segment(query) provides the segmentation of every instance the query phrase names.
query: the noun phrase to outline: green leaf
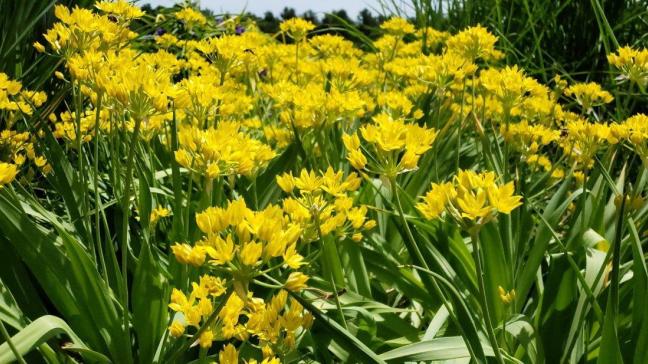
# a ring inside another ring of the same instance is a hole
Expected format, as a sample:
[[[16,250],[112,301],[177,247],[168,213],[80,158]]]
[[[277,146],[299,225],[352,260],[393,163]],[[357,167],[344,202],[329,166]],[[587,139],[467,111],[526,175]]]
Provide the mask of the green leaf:
[[[158,344],[164,333],[168,319],[167,305],[168,301],[168,283],[159,264],[159,259],[155,259],[147,242],[142,245],[131,291],[133,324],[137,337],[139,352],[139,361],[145,363],[152,362]]]
[[[329,317],[319,309],[313,305],[310,301],[305,299],[298,294],[291,292],[291,295],[315,317],[315,325],[322,326],[325,330],[329,332],[333,340],[355,356],[359,358],[364,363],[384,363],[385,361],[352,334],[346,330],[334,320]]]
[[[402,347],[380,354],[380,358],[386,361],[392,361],[400,363],[408,361],[425,361],[448,360],[466,358],[470,358],[470,353],[462,337],[457,336],[453,337],[445,337],[423,341]],[[492,348],[486,343],[481,343],[487,356],[494,356]]]
[[[105,355],[88,349],[84,343],[68,325],[65,321],[55,316],[48,315],[39,318],[27,326],[11,338],[19,354],[25,355],[36,347],[53,337],[63,334],[67,335],[71,340],[73,344],[63,347],[63,349],[77,352],[83,356],[88,362],[99,363],[112,363]],[[17,359],[7,343],[3,343],[0,347],[0,363],[8,363]]]

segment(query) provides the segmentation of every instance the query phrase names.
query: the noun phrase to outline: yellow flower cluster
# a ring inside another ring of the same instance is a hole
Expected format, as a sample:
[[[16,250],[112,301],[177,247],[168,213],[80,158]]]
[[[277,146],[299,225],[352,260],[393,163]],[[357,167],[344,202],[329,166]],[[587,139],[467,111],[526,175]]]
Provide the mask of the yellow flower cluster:
[[[412,123],[406,123],[404,118],[393,119],[390,115],[383,113],[373,117],[373,123],[361,126],[359,131],[364,143],[363,145],[357,133],[344,135],[343,141],[348,154],[347,158],[353,167],[361,171],[392,177],[405,172],[415,170],[422,154],[429,150],[436,137],[436,130]]]
[[[198,283],[194,282],[188,299],[180,290],[174,289],[169,307],[183,315],[182,320],[178,319],[169,327],[175,337],[183,334],[187,325],[200,328],[209,323],[198,339],[202,348],[209,348],[213,342],[232,339],[247,340],[251,334],[261,341],[265,357],[278,353],[284,354],[294,348],[297,334],[311,325],[313,317],[297,302],[292,299],[290,305],[286,306],[287,292],[281,289],[270,302],[266,303],[260,298],[255,298],[249,288],[257,278],[273,272],[290,270],[283,286],[288,291],[299,291],[306,287],[308,276],[296,270],[303,264],[303,258],[297,251],[298,241],[302,235],[302,227],[292,221],[279,207],[271,206],[259,212],[248,209],[243,200],[235,200],[225,208],[212,207],[196,215],[196,224],[205,236],[194,245],[186,244],[176,244],[171,247],[178,262],[198,267],[206,266],[208,270],[216,272],[218,276],[203,275]],[[229,290],[233,290],[220,311],[214,312],[214,300]],[[212,323],[208,319],[216,313],[220,319]],[[247,320],[241,322],[240,318],[246,316]]]
[[[20,168],[27,159],[33,161],[35,166],[45,173],[51,172],[51,167],[45,158],[36,154],[34,143],[34,137],[27,132],[20,132],[14,129],[20,117],[32,115],[35,108],[40,107],[47,100],[45,92],[37,92],[23,89],[21,83],[11,79],[4,73],[0,72],[0,116],[4,116],[2,120],[6,128],[0,132],[0,186],[11,183],[16,177]],[[34,174],[30,169],[30,174]]]
[[[502,185],[497,183],[495,173],[491,172],[479,173],[469,170],[460,170],[451,182],[439,184],[433,183],[432,188],[423,198],[421,202],[417,204],[417,208],[425,218],[432,220],[440,217],[445,213],[461,226],[467,229],[483,225],[497,216],[497,213],[509,214],[513,210],[521,205],[521,196],[515,195],[515,187],[513,181]]]
[[[113,20],[115,19],[119,22],[127,22],[136,19],[141,18],[145,13],[139,8],[124,0],[116,0],[118,1],[110,2],[104,1],[94,5],[95,7],[100,10],[104,13],[109,14],[113,16]]]
[[[564,92],[566,96],[572,97],[582,107],[583,111],[588,112],[594,107],[603,105],[613,101],[613,96],[607,91],[603,90],[600,84],[593,82],[587,83],[577,83],[566,88]]]
[[[231,271],[237,277],[237,281],[245,290],[250,280],[260,273],[260,267],[278,258],[282,264],[292,269],[298,269],[302,264],[303,257],[297,253],[297,244],[302,232],[301,227],[291,222],[280,207],[272,206],[258,212],[248,209],[243,199],[231,201],[226,208],[211,207],[196,215],[196,222],[198,227],[206,236],[193,246],[186,244],[175,244],[172,249],[179,263],[202,266],[208,256],[210,266],[224,266]],[[302,289],[303,285],[297,286],[292,282],[294,290]]]
[[[221,122],[217,128],[210,128],[205,130],[192,126],[185,127],[179,130],[178,134],[180,149],[175,152],[175,159],[182,166],[212,179],[220,176],[243,175],[248,177],[257,175],[275,156],[275,152],[267,145],[250,137],[239,130],[239,124],[230,122]]]
[[[550,97],[550,92],[547,87],[542,85],[534,79],[524,75],[523,71],[516,66],[510,67],[508,66],[502,69],[497,69],[491,68],[482,71],[479,76],[479,81],[481,85],[485,90],[486,100],[486,107],[491,115],[506,119],[512,116],[519,116],[523,115],[528,119],[537,119],[541,122],[545,120],[547,116],[553,112],[554,101]]]
[[[542,153],[544,147],[556,142],[560,140],[560,131],[539,124],[535,125],[530,125],[526,120],[519,123],[503,124],[500,128],[500,132],[506,142],[522,155],[525,162],[533,166],[537,165],[547,172],[552,172],[552,177],[560,178],[564,175],[564,171],[560,168],[555,168],[547,156]]]
[[[280,30],[292,37],[297,43],[305,39],[309,31],[313,30],[315,27],[315,25],[309,21],[299,18],[292,18],[285,21],[280,24]]]
[[[200,12],[192,8],[187,6],[178,11],[174,14],[176,18],[184,23],[187,29],[191,29],[197,26],[201,26],[207,24],[207,18]]]
[[[74,142],[77,138],[77,133],[79,130],[81,134],[80,137],[82,142],[86,143],[92,140],[94,134],[94,130],[96,119],[96,115],[94,110],[89,110],[81,116],[79,118],[80,123],[77,123],[76,118],[76,113],[67,111],[60,114],[58,120],[54,114],[50,114],[50,120],[53,124],[54,127],[53,134],[56,138],[67,140],[69,142]],[[104,131],[110,129],[109,120],[109,112],[106,110],[102,110],[99,115],[100,125],[100,129]]]
[[[566,134],[560,141],[560,145],[563,151],[564,155],[577,164],[580,169],[590,169],[594,162],[594,157],[598,151],[607,144],[614,145],[621,141],[625,134],[624,127],[619,124],[615,124],[591,123],[582,119],[577,119],[566,123],[564,127]]]
[[[416,30],[414,26],[405,19],[398,17],[392,17],[381,24],[380,28],[390,34],[401,36],[408,34],[414,33]]]
[[[45,102],[47,98],[45,93],[26,90],[22,90],[22,85],[19,81],[12,80],[4,73],[0,72],[0,110],[6,110],[10,112],[17,111],[27,115],[32,115],[33,107],[39,107]]]
[[[608,55],[608,62],[620,71],[620,81],[628,81],[632,83],[635,83],[642,88],[648,87],[648,49],[636,49],[626,46],[618,49],[616,53]]]
[[[50,45],[53,51],[65,57],[78,53],[97,51],[113,48],[117,49],[137,35],[127,27],[129,20],[143,16],[142,11],[132,5],[121,2],[114,4],[108,1],[97,3],[97,8],[106,12],[118,15],[119,22],[112,21],[109,17],[94,13],[90,10],[76,7],[72,11],[63,5],[55,5],[55,16],[61,21],[54,24],[44,37]],[[37,44],[37,49],[43,49],[43,45]]]
[[[637,114],[625,120],[622,125],[624,130],[624,135],[632,146],[633,146],[636,152],[642,159],[645,166],[648,166],[648,116],[644,114]]]
[[[360,241],[362,237],[362,231],[370,230],[376,225],[375,221],[367,218],[367,206],[354,206],[353,197],[348,195],[360,187],[361,180],[355,173],[351,173],[345,178],[341,171],[335,172],[330,166],[325,172],[320,174],[304,169],[297,178],[290,173],[277,176],[277,183],[281,189],[292,196],[283,200],[283,207],[293,223],[297,224],[304,232],[304,241],[311,241],[322,238],[333,233],[340,239],[350,236],[355,241]]]
[[[288,293],[282,289],[267,302],[260,298],[249,295],[244,298],[239,297],[236,293],[229,296],[217,316],[218,320],[213,325],[203,330],[197,339],[200,346],[206,349],[212,346],[213,341],[235,340],[246,341],[254,337],[264,356],[263,364],[279,362],[275,355],[283,356],[294,350],[297,338],[312,326],[313,318],[294,298],[288,303]],[[187,297],[179,290],[174,289],[169,307],[180,314],[171,324],[170,329],[172,336],[179,337],[185,334],[186,326],[191,326],[197,329],[212,315],[213,305],[212,300],[225,294],[224,282],[211,276],[205,275],[200,278],[200,283],[194,283],[191,295]],[[220,353],[221,363],[238,363],[238,354],[234,346],[229,342]]]
[[[498,38],[490,33],[487,29],[481,26],[477,26],[468,28],[448,38],[446,44],[449,50],[459,55],[465,59],[471,61],[481,59],[488,62],[497,60],[503,57],[503,53],[495,49],[495,44]]]

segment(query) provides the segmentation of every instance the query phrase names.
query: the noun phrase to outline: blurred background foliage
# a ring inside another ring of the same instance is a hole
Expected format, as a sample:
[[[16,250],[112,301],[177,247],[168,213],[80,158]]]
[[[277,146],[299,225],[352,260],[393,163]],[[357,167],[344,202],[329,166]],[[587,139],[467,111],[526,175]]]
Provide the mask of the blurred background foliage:
[[[365,9],[358,14],[349,14],[343,9],[324,14],[308,11],[300,14],[291,8],[284,8],[280,14],[243,14],[255,21],[263,32],[276,33],[280,22],[298,16],[317,24],[316,32],[340,34],[362,46],[364,37],[375,39],[379,36],[378,25],[392,14],[409,15],[418,26],[431,26],[437,29],[455,32],[470,25],[482,24],[500,37],[499,47],[505,51],[507,64],[517,64],[546,83],[556,74],[580,81],[603,81],[609,72],[605,56],[612,47],[627,45],[640,47],[648,45],[648,0],[413,0],[407,4],[384,0],[379,8]],[[92,5],[92,0],[26,1],[0,0],[0,68],[13,78],[21,79],[26,86],[33,88],[47,82],[57,61],[45,57],[37,58],[32,45],[53,22],[53,4],[87,7]],[[143,9],[153,18],[163,8],[144,4]],[[229,16],[204,10],[205,15],[218,16]]]

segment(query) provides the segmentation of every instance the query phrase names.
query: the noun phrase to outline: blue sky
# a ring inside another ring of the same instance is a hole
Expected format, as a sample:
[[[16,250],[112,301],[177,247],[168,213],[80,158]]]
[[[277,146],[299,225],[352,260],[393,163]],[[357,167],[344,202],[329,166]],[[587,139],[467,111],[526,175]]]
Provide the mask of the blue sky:
[[[276,14],[280,13],[284,7],[292,7],[300,14],[308,10],[312,10],[320,14],[334,10],[345,9],[352,19],[364,8],[375,9],[377,13],[382,13],[380,4],[380,0],[202,0],[199,5],[203,8],[208,8],[218,13],[224,12],[237,13],[244,9],[256,15],[261,15],[267,11],[271,11]],[[158,5],[169,6],[182,1],[172,0],[140,0],[141,4],[149,3],[154,6]],[[399,4],[406,4],[410,1],[399,0],[394,1]]]

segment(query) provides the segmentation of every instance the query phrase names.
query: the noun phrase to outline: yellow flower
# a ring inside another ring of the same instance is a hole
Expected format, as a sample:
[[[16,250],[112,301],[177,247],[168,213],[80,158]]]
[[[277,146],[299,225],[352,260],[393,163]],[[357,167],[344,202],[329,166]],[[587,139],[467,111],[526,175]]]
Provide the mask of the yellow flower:
[[[188,29],[190,29],[197,25],[205,25],[207,22],[207,18],[203,14],[196,10],[190,7],[184,7],[183,9],[175,13],[175,17],[179,20],[183,21]]]
[[[33,45],[37,52],[41,53],[45,52],[45,47],[39,42],[34,42]]]
[[[461,187],[458,191],[456,202],[461,211],[461,216],[471,220],[475,220],[479,218],[488,216],[491,210],[487,204],[487,193],[483,190],[478,190],[476,194],[462,188]]]
[[[448,182],[449,183],[441,184],[432,183],[432,189],[424,196],[423,201],[417,204],[417,209],[422,213],[425,218],[430,220],[438,218],[445,210],[446,204],[456,193],[452,183]]]
[[[353,134],[344,134],[342,137],[343,143],[346,149],[350,151],[352,150],[356,150],[360,149],[360,140],[357,134],[355,133]]]
[[[169,327],[169,331],[170,335],[177,338],[178,337],[182,336],[185,330],[185,326],[180,323],[180,322],[176,320],[175,319]]]
[[[507,292],[503,287],[499,286],[498,287],[498,292],[500,299],[504,304],[504,305],[508,305],[509,304],[515,300],[516,294],[515,289],[511,289],[513,290]]]
[[[490,204],[498,210],[498,212],[509,214],[514,209],[522,205],[521,196],[514,195],[514,185],[512,181],[502,186],[492,185],[487,188],[488,195]]]
[[[414,33],[416,30],[414,26],[405,19],[398,17],[392,17],[381,24],[380,28],[386,31],[391,34],[397,35],[398,36],[402,36],[406,34]]]
[[[185,264],[189,264],[197,267],[203,264],[206,257],[206,252],[204,247],[199,246],[193,247],[188,244],[179,244],[177,243],[170,247],[176,258],[180,263]]]
[[[289,267],[293,269],[298,269],[301,265],[305,264],[303,261],[303,256],[297,253],[296,248],[296,244],[291,244],[286,250],[283,254],[284,263]]]
[[[477,173],[469,170],[460,170],[452,182],[441,184],[432,184],[432,188],[424,197],[422,201],[416,207],[426,219],[437,219],[445,212],[464,228],[468,229],[474,226],[480,226],[495,218],[498,212],[508,214],[514,209],[521,205],[521,196],[514,195],[514,186],[513,181],[503,185],[497,185],[494,172]]]
[[[348,150],[348,154],[347,158],[352,166],[358,170],[363,170],[365,167],[367,163],[367,159],[364,154],[359,149]]]
[[[294,183],[295,187],[299,189],[303,193],[311,193],[319,189],[322,184],[321,180],[314,171],[308,171],[304,169],[301,171],[300,176],[294,179]]]
[[[214,335],[210,328],[201,333],[198,340],[201,348],[206,349],[210,348],[214,339]]]
[[[212,260],[209,262],[216,265],[221,265],[225,264],[229,262],[233,259],[234,255],[234,243],[232,239],[231,235],[228,235],[225,240],[219,236],[209,237],[206,242],[208,244],[205,248],[206,252]]]
[[[238,364],[238,353],[235,347],[230,343],[225,346],[219,353],[219,363],[222,364]]]
[[[308,276],[300,272],[292,272],[289,276],[284,286],[288,290],[297,292],[301,290],[307,286],[306,283],[309,279]]]
[[[221,231],[225,228],[227,224],[224,218],[224,214],[222,208],[209,207],[204,211],[200,213],[196,214],[196,222],[198,227],[203,233],[212,234],[217,233]]]
[[[648,84],[648,49],[635,49],[626,46],[618,49],[616,54],[608,54],[608,62],[619,70],[621,74],[620,80],[621,82],[628,81],[636,83],[642,87],[646,87]]]
[[[589,111],[593,107],[603,105],[612,102],[614,98],[608,91],[603,90],[599,83],[591,82],[589,83],[578,83],[570,86],[564,91],[565,95],[573,97],[582,107],[585,111]]]
[[[364,169],[391,177],[417,168],[417,164],[421,155],[430,149],[436,137],[436,131],[416,124],[406,123],[404,118],[394,118],[386,113],[381,113],[373,118],[374,123],[361,126],[359,130],[361,135],[365,142],[365,152],[372,157],[368,159],[359,148],[360,140],[356,133],[342,138],[348,154],[347,158],[354,167],[360,170]]]
[[[479,26],[467,28],[452,36],[446,42],[448,53],[453,53],[459,55],[467,60],[472,61],[482,58],[486,61],[498,60],[503,57],[503,53],[495,49],[495,44],[499,38],[490,33],[486,28]]]
[[[280,25],[280,30],[285,33],[289,35],[297,42],[304,40],[309,31],[313,30],[315,27],[315,25],[309,21],[299,18],[292,18],[282,22]]]
[[[249,242],[244,245],[239,253],[239,257],[241,261],[244,265],[251,266],[256,264],[262,254],[263,248],[263,244],[253,242]]]
[[[288,174],[278,175],[276,176],[276,180],[278,185],[283,191],[287,193],[291,193],[294,190],[295,186],[295,180],[291,173],[286,173]]]
[[[145,13],[138,7],[126,1],[122,0],[111,2],[113,1],[103,1],[96,4],[95,3],[95,7],[105,13],[109,13],[116,17],[120,20],[125,22],[142,17]]]
[[[15,178],[18,172],[17,166],[14,164],[0,162],[0,187],[7,184],[11,183]]]
[[[162,207],[157,207],[151,212],[150,217],[150,223],[153,224],[157,222],[160,218],[168,217],[170,214],[170,210],[166,208]]]

